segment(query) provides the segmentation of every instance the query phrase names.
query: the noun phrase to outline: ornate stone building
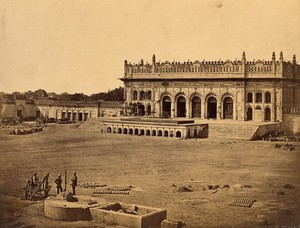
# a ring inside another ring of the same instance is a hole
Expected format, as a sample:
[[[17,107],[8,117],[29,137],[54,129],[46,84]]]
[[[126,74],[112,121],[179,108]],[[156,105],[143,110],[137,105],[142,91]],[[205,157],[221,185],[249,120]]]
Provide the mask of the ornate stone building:
[[[131,64],[125,60],[124,65],[124,77],[120,79],[124,82],[124,87],[125,105],[131,114],[143,116],[166,117],[207,118],[242,120],[267,121],[283,121],[283,115],[300,111],[300,66],[296,62],[296,56],[294,56],[292,62],[284,60],[282,52],[280,54],[279,60],[276,60],[274,51],[270,61],[261,60],[253,61],[247,61],[245,53],[242,54],[241,60],[229,61],[189,61],[182,63],[173,61],[157,62],[154,54],[152,58],[152,64],[145,64],[143,60],[137,64]]]

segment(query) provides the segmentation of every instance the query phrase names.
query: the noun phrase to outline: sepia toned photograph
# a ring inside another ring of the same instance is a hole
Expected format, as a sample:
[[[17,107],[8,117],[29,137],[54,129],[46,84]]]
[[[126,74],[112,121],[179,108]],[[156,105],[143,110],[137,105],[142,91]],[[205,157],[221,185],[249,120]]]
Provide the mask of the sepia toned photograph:
[[[176,228],[251,228],[255,227],[286,228],[300,228],[300,0],[114,0],[0,0],[0,227],[7,228]]]

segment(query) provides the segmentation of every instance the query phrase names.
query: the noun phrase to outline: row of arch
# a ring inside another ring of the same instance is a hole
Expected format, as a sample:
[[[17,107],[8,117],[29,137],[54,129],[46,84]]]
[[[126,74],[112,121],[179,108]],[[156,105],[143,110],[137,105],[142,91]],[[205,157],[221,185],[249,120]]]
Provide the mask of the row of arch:
[[[87,118],[92,118],[92,113],[81,111],[60,111],[62,112],[57,111],[56,114],[56,119],[66,119],[74,121],[86,121],[89,119]]]
[[[106,132],[107,133],[125,134],[143,136],[141,135],[150,136],[155,136],[168,137],[172,137],[181,138],[182,136],[182,135],[181,131],[177,130],[178,131],[168,130],[155,130],[145,129],[131,128],[111,127],[107,127]]]
[[[222,105],[218,109],[217,104],[217,99],[215,95],[209,95],[206,100],[206,118],[216,118],[222,114],[223,119],[233,119],[233,98],[229,95],[225,95],[222,100]],[[197,118],[201,117],[202,110],[201,109],[201,98],[195,94],[191,99],[191,118]],[[186,99],[184,95],[179,95],[176,100],[176,114],[175,112],[176,117],[186,117],[187,113],[186,103]],[[171,117],[171,100],[170,96],[166,95],[162,97],[162,117]]]
[[[271,103],[271,93],[268,91],[267,91],[263,93],[261,92],[256,92],[255,94],[251,92],[248,92],[247,95],[247,102],[250,103],[254,101],[257,103],[262,103],[263,99],[263,95],[264,97],[264,103]],[[254,98],[256,99],[253,99]]]
[[[217,104],[217,99],[215,95],[210,95],[212,96],[207,97],[206,102],[207,107],[203,107],[201,99],[199,95],[193,95],[191,99],[191,103],[187,103],[185,96],[181,94],[175,97],[175,104],[173,104],[172,100],[170,95],[162,95],[161,104],[160,117],[167,118],[172,116],[172,111],[175,117],[182,117],[201,118],[204,110],[201,109],[206,108],[206,118],[217,118],[217,112],[221,112],[222,108],[222,118],[227,119],[233,119],[233,98],[229,95],[225,95],[222,100],[222,104],[218,111]],[[132,110],[131,112],[139,116],[150,115],[152,114],[152,108],[151,104],[145,104],[138,102],[131,105]],[[191,113],[187,113],[189,109]]]

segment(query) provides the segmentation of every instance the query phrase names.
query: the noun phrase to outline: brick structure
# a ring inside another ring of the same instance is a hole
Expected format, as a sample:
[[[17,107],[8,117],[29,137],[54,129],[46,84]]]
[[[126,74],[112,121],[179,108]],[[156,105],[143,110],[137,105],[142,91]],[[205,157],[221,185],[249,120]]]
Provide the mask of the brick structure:
[[[68,119],[72,121],[85,121],[90,118],[103,117],[107,117],[120,116],[123,111],[124,102],[119,101],[73,101],[63,100],[41,99],[32,100],[26,99],[26,95],[17,93],[10,94],[0,93],[0,118],[13,118],[30,119],[34,119],[40,117],[52,118],[56,120],[64,119]]]

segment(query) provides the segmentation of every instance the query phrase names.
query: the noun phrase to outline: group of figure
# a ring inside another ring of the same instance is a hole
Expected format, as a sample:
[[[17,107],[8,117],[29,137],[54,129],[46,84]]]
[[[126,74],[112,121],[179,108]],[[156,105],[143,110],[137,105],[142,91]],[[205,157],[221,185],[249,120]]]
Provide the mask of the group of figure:
[[[46,180],[40,181],[39,179],[36,172],[30,177],[32,178],[27,179],[27,180],[24,187],[25,191],[25,197],[27,198],[31,198],[32,189],[37,189],[39,186],[39,188],[48,189],[48,181],[49,173],[44,179]],[[57,192],[58,195],[61,192],[63,192],[61,175],[59,173],[58,176],[56,180],[55,181]],[[75,188],[76,190],[77,182],[77,177],[76,172],[73,172],[73,175],[71,179],[71,183],[72,191],[73,195],[76,195]]]
[[[58,195],[61,192],[63,192],[62,185],[62,183],[61,174],[58,174],[58,176],[56,180],[55,181],[57,192]],[[76,172],[73,172],[73,175],[71,179],[71,183],[72,191],[73,195],[76,195],[75,189],[77,185],[77,177]]]

